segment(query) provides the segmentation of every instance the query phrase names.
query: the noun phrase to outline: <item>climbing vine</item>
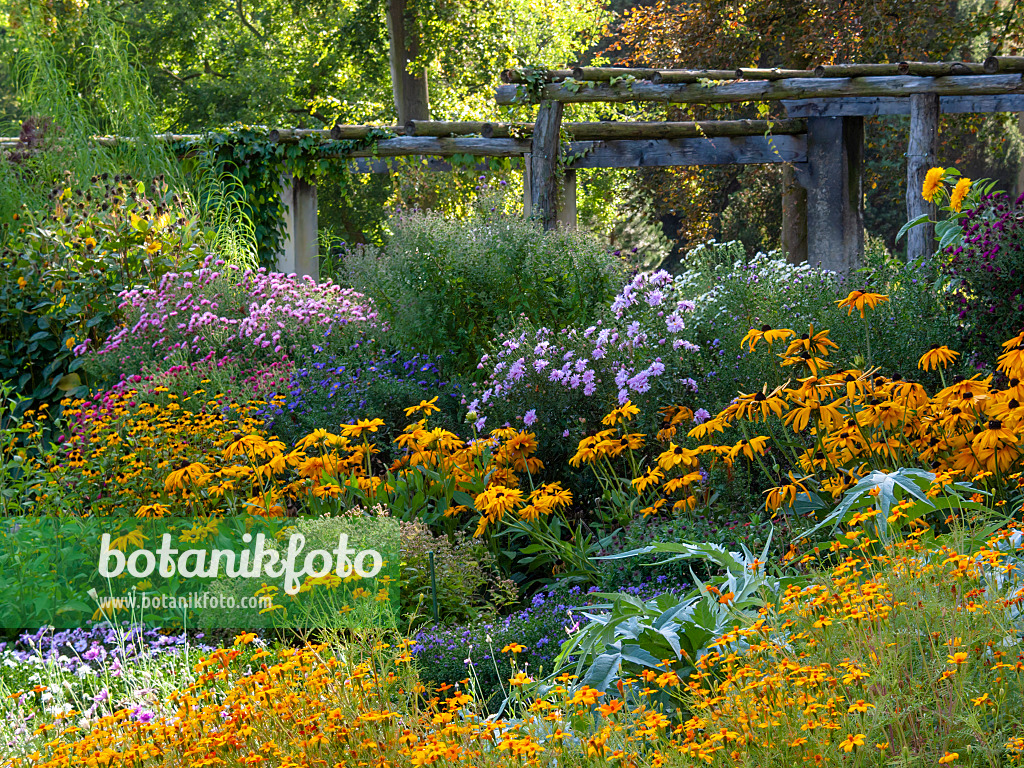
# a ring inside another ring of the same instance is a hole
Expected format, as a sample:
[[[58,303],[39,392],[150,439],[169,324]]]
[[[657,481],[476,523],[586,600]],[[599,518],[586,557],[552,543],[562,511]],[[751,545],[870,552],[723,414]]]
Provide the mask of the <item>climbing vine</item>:
[[[200,138],[179,141],[173,146],[178,155],[192,161],[192,168],[201,173],[212,173],[219,176],[230,175],[242,189],[242,203],[252,223],[258,257],[262,266],[275,267],[276,254],[282,250],[284,238],[284,207],[281,200],[281,177],[286,174],[313,184],[323,174],[330,173],[340,180],[342,192],[347,195],[351,189],[346,155],[354,151],[375,147],[379,140],[392,138],[394,134],[385,129],[373,129],[364,137],[353,139],[325,139],[319,136],[304,136],[293,141],[272,140],[269,129],[259,126],[238,125],[204,134]]]

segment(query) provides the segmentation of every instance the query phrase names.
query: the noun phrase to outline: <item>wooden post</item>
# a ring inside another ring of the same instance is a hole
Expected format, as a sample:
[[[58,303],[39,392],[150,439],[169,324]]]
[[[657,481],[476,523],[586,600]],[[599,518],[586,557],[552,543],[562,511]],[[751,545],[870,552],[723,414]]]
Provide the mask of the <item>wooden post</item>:
[[[801,264],[807,262],[807,191],[798,183],[796,169],[790,164],[784,164],[783,169],[782,216],[781,243],[783,254],[790,264]]]
[[[937,208],[922,198],[922,187],[927,172],[936,162],[938,138],[939,99],[936,94],[916,94],[910,97],[910,134],[907,153],[907,183],[906,200],[908,221],[927,213],[931,219],[935,218]],[[935,248],[934,227],[931,223],[912,228],[907,234],[907,260],[912,263],[931,256]]]
[[[415,75],[408,72],[408,65],[419,56],[419,42],[416,37],[407,35],[407,0],[388,0],[386,10],[389,39],[389,53],[393,92],[398,126],[404,126],[409,120],[429,120],[429,95],[426,71]]]
[[[562,181],[557,210],[557,220],[559,227],[569,229],[577,229],[577,171],[573,169],[566,169]]]
[[[560,102],[547,101],[542,103],[538,111],[532,140],[530,185],[531,189],[531,214],[540,217],[545,229],[551,229],[556,226],[558,213],[557,185],[556,175],[560,148],[560,129],[563,107]]]
[[[807,249],[809,262],[847,276],[861,264],[864,242],[861,167],[863,148],[863,118],[856,117],[808,118],[807,177]]]
[[[288,175],[282,177],[282,200],[285,210],[284,250],[278,257],[279,271],[286,273],[294,273],[300,276],[310,276],[315,280],[319,280],[318,252],[317,187],[303,180]]]
[[[532,214],[531,168],[532,157],[532,153],[525,153],[524,158],[523,185],[523,212],[524,218],[529,219]]]

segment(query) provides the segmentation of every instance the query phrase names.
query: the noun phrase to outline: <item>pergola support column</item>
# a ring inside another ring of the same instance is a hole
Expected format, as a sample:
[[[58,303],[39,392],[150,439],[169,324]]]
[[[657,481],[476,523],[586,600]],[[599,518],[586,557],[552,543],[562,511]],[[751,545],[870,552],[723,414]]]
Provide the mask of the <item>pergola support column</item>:
[[[278,265],[281,272],[319,278],[318,253],[318,203],[316,186],[289,174],[281,177],[281,197],[284,208],[284,241],[283,252],[278,255]]]
[[[532,141],[530,182],[531,200],[531,215],[539,217],[545,229],[552,229],[558,225],[558,158],[560,150],[560,131],[563,109],[562,102],[547,101],[542,103],[538,111]]]
[[[937,161],[939,106],[939,97],[935,94],[916,94],[910,97],[910,132],[907,155],[907,181],[906,200],[908,221],[925,214],[933,221],[936,215],[936,207],[923,199],[922,188],[927,172]],[[912,264],[930,256],[935,248],[934,224],[928,223],[911,228],[907,234],[907,260]]]
[[[812,262],[846,277],[861,265],[864,246],[862,168],[863,144],[863,118],[857,117],[808,118],[807,171],[798,171],[807,190],[807,259]]]
[[[807,191],[798,181],[796,168],[789,164],[783,165],[782,216],[781,244],[783,253],[787,261],[792,264],[801,264],[806,262],[808,257],[807,242]]]

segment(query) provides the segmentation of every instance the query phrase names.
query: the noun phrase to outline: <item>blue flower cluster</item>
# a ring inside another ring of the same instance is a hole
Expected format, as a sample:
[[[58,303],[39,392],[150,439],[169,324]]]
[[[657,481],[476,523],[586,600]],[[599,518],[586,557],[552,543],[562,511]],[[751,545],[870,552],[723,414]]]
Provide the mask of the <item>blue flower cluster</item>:
[[[288,438],[316,428],[336,429],[339,424],[367,417],[382,417],[389,427],[399,429],[405,425],[403,409],[422,400],[439,396],[438,406],[449,413],[457,411],[463,399],[461,383],[444,374],[446,355],[430,355],[400,350],[385,350],[367,340],[354,344],[342,354],[334,354],[316,346],[310,355],[296,363],[286,389],[284,400],[263,414],[271,429]]]
[[[468,677],[474,676],[484,698],[500,695],[501,688],[512,674],[509,653],[503,653],[502,648],[511,643],[522,644],[526,649],[517,655],[516,662],[520,669],[528,663],[531,676],[537,677],[550,671],[564,641],[587,621],[582,611],[601,600],[595,597],[597,586],[585,591],[578,586],[570,589],[536,593],[528,606],[507,616],[459,626],[426,628],[415,635],[416,644],[411,648],[424,679],[436,684],[455,684]],[[648,582],[620,590],[647,600],[664,593],[679,594],[688,588],[661,576]]]

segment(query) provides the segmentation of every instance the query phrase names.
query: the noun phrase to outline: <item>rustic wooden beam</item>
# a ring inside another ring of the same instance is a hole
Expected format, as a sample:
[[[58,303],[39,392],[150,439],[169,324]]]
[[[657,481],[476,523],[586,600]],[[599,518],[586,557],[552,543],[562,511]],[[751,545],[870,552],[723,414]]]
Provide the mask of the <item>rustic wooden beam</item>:
[[[926,213],[934,220],[936,213],[935,206],[922,198],[922,187],[927,171],[936,164],[938,138],[939,98],[933,94],[919,94],[911,97],[910,129],[907,154],[907,180],[906,201],[908,221]],[[907,234],[907,259],[910,264],[931,256],[935,246],[933,225],[927,224],[910,229]]]
[[[531,209],[533,217],[539,217],[545,229],[551,229],[557,226],[558,206],[558,160],[561,149],[560,140],[560,128],[563,108],[560,102],[543,102],[538,110],[531,150],[531,172],[530,176],[531,194]]]
[[[813,71],[814,77],[852,77],[875,76],[890,76],[902,74],[899,70],[899,64],[852,64],[818,65]]]
[[[318,255],[318,198],[316,186],[291,175],[281,176],[281,200],[284,211],[284,233],[283,252],[278,254],[278,269],[282,272],[319,278]]]
[[[763,136],[644,140],[578,141],[569,144],[569,154],[578,158],[569,164],[568,168],[623,168],[772,163],[801,163],[806,161],[806,142],[803,136]]]
[[[949,62],[918,62],[902,61],[898,65],[898,74],[923,77],[960,76],[979,75],[986,74],[982,63]]]
[[[400,136],[404,131],[404,126],[396,126],[352,125],[339,125],[334,126],[330,131],[330,138],[334,140],[348,140],[365,138],[369,135],[371,131],[387,131]]]
[[[598,122],[562,123],[564,132],[578,141],[624,139],[630,140],[716,137],[731,136],[782,135],[803,133],[806,129],[805,121],[798,119],[782,119],[778,120],[742,120],[683,122]],[[485,123],[481,134],[486,137],[507,136],[515,132],[519,135],[531,135],[535,127],[533,123],[510,124],[499,124]]]
[[[810,76],[810,72],[803,70],[793,70],[754,68],[745,68],[713,70],[663,69],[647,68],[607,67],[575,67],[572,71],[572,79],[583,82],[608,82],[615,78],[630,77],[640,80],[648,80],[655,83],[694,83],[704,80],[775,80],[787,78]]]
[[[434,137],[400,137],[380,140],[372,146],[345,152],[325,154],[326,157],[390,157],[416,155],[439,157],[449,157],[462,154],[484,157],[520,157],[530,150],[531,142],[527,140],[507,139],[490,139],[467,137],[438,138]]]
[[[363,174],[392,173],[397,167],[394,162],[395,158],[352,157],[347,159],[346,164],[351,172]],[[451,164],[442,158],[430,157],[423,157],[422,165],[430,172],[451,172],[455,170]],[[470,167],[476,173],[487,173],[491,171],[490,167],[487,162],[482,160]],[[518,164],[518,158],[514,158],[513,163]],[[464,166],[460,166],[460,170],[466,170]]]
[[[270,141],[282,143],[294,143],[302,138],[311,137],[326,139],[332,138],[330,129],[306,129],[280,128],[271,130],[268,135]]]
[[[406,136],[426,136],[439,137],[481,134],[484,127],[491,124],[479,121],[475,122],[467,121],[459,122],[410,120],[404,126]]]
[[[807,189],[807,248],[809,261],[844,276],[850,275],[862,261],[864,239],[861,170],[863,150],[863,117],[844,118],[813,118],[808,120],[807,149],[807,167],[804,176]]]
[[[528,219],[532,217],[532,197],[531,182],[532,154],[527,152],[524,156],[523,183],[523,212],[524,218]]]
[[[983,66],[985,72],[989,74],[994,74],[1004,72],[1024,72],[1024,57],[1018,56],[990,56],[984,61]]]
[[[693,84],[657,84],[645,81],[612,84],[597,83],[589,87],[574,89],[558,83],[545,84],[540,90],[540,99],[566,103],[584,103],[601,102],[622,103],[650,101],[668,103],[728,103],[836,97],[909,96],[918,93],[934,93],[940,95],[985,95],[1011,93],[1024,93],[1024,83],[1020,74],[998,74],[936,77],[895,76],[844,78],[795,78],[772,81],[738,81],[715,85]],[[522,86],[507,85],[497,88],[496,100],[499,105],[519,104],[528,97]]]
[[[640,80],[648,80],[660,71],[653,68],[605,67],[584,67],[578,66],[571,70],[573,79],[578,81],[601,82],[607,82],[615,78],[630,77]]]
[[[534,129],[534,123],[495,123],[489,122],[484,124],[481,130],[481,135],[485,138],[511,138],[514,134],[517,136],[524,136],[532,134]]]
[[[778,80],[790,78],[797,78],[808,77],[813,74],[809,71],[805,70],[770,68],[737,68],[735,72],[736,79],[747,80]]]
[[[417,9],[406,0],[388,0],[384,2],[389,43],[389,59],[392,83],[392,90],[398,123],[403,126],[410,119],[430,120],[429,89],[426,69],[416,74],[409,71],[409,67],[420,58],[420,36],[416,33]]]
[[[801,100],[783,100],[782,104],[790,117],[825,117],[895,115],[911,113],[909,99],[904,97],[867,97],[845,98],[836,98]],[[970,96],[940,96],[940,111],[947,114],[1013,112],[1024,111],[1024,94],[1002,94],[998,95]]]
[[[691,84],[711,80],[737,80],[736,70],[660,70],[648,79],[655,84]]]
[[[555,82],[573,78],[573,69],[539,71],[533,73],[528,77],[527,73],[519,69],[506,69],[501,72],[500,77],[503,83],[518,84],[526,84],[539,77],[541,79],[546,82]]]
[[[569,168],[564,171],[558,191],[557,224],[559,228],[577,230],[577,171],[573,168]]]

